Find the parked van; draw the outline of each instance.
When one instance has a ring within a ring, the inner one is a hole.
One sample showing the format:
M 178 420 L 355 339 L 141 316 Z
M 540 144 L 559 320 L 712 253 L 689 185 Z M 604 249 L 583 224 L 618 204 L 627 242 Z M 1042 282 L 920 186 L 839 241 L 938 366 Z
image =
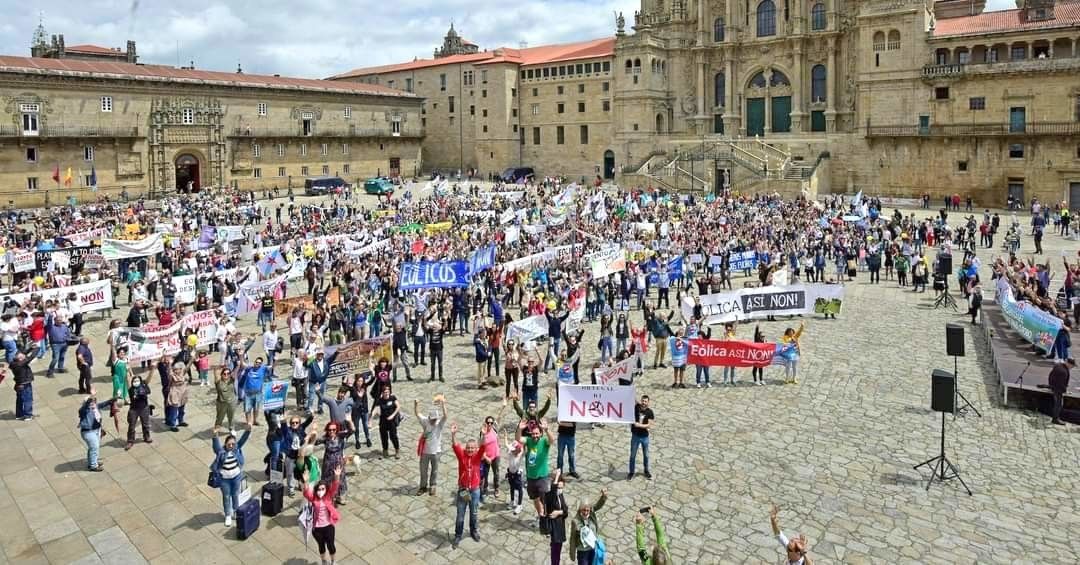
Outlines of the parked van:
M 328 177 L 314 177 L 305 179 L 305 195 L 320 195 L 333 193 L 337 189 L 349 186 L 347 182 L 339 177 Z
M 522 179 L 530 181 L 534 179 L 535 173 L 533 167 L 513 167 L 505 170 L 499 177 L 504 183 L 514 183 Z

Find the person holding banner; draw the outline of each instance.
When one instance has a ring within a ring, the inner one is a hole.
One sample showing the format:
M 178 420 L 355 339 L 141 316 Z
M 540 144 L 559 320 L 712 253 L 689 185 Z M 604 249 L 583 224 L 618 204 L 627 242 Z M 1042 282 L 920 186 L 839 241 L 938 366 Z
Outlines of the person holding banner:
M 687 388 L 684 381 L 685 375 L 685 370 L 689 353 L 689 342 L 685 339 L 682 328 L 677 331 L 675 336 L 668 338 L 668 343 L 671 353 L 671 360 L 673 371 L 673 379 L 672 388 Z
M 722 373 L 722 384 L 725 384 L 733 386 L 736 384 L 736 367 L 732 366 L 724 366 Z M 728 321 L 724 326 L 723 340 L 736 340 L 736 332 L 734 323 Z
M 785 380 L 787 384 L 798 384 L 798 363 L 800 359 L 801 348 L 799 340 L 805 327 L 805 322 L 801 322 L 798 330 L 789 327 L 785 331 L 780 340 L 783 350 L 782 357 L 784 361 L 785 375 Z
M 754 366 L 752 369 L 752 377 L 755 384 L 759 386 L 765 385 L 764 376 L 764 367 L 760 366 Z M 765 343 L 765 334 L 761 331 L 760 326 L 755 326 L 753 341 L 756 343 Z

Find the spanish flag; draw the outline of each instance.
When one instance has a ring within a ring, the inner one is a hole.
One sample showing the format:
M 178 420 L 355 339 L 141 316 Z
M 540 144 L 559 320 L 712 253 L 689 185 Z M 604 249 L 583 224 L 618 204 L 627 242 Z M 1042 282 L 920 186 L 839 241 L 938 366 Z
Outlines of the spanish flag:
M 64 178 L 64 186 L 70 187 L 73 179 L 71 166 L 68 166 L 66 174 Z

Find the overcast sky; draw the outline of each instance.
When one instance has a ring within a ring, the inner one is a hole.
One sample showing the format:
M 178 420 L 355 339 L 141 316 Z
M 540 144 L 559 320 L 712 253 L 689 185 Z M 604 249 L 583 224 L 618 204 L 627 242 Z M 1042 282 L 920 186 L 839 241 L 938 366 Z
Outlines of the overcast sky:
M 629 26 L 640 0 L 520 0 L 516 2 L 489 0 L 355 0 L 351 2 L 328 0 L 285 1 L 281 0 L 186 0 L 182 3 L 157 0 L 44 0 L 10 3 L 0 23 L 0 54 L 28 56 L 33 33 L 42 10 L 47 34 L 64 34 L 66 45 L 88 44 L 122 48 L 128 39 L 136 40 L 140 62 L 172 65 L 194 63 L 200 69 L 232 71 L 240 63 L 246 72 L 304 77 L 324 77 L 360 67 L 412 60 L 416 57 L 430 57 L 452 21 L 460 34 L 484 49 L 576 41 L 614 35 L 614 11 L 623 11 Z M 1015 7 L 1009 0 L 990 0 L 988 6 L 998 9 Z

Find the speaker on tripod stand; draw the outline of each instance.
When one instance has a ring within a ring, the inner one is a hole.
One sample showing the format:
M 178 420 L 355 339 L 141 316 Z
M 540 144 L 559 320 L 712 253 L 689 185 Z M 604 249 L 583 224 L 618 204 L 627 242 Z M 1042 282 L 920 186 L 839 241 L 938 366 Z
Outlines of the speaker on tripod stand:
M 940 444 L 940 450 L 938 455 L 914 466 L 916 470 L 925 466 L 931 470 L 931 475 L 926 484 L 927 491 L 935 480 L 942 482 L 954 479 L 958 480 L 971 497 L 972 493 L 960 475 L 958 469 L 947 457 L 945 451 L 945 432 L 946 414 L 956 410 L 957 396 L 955 375 L 939 369 L 934 369 L 931 376 L 931 410 L 941 413 Z
M 951 307 L 954 311 L 958 310 L 957 303 L 949 291 L 948 278 L 952 271 L 952 254 L 939 253 L 935 261 L 935 270 L 933 276 L 933 286 L 934 290 L 940 293 L 934 303 L 934 308 L 945 307 Z
M 954 378 L 958 378 L 958 357 L 965 356 L 964 325 L 953 323 L 948 323 L 946 326 L 946 345 L 947 355 L 954 357 L 954 370 L 953 374 Z M 955 394 L 958 398 L 955 402 L 955 415 L 961 417 L 966 416 L 969 409 L 981 418 L 981 414 L 959 390 L 958 386 L 955 387 Z

